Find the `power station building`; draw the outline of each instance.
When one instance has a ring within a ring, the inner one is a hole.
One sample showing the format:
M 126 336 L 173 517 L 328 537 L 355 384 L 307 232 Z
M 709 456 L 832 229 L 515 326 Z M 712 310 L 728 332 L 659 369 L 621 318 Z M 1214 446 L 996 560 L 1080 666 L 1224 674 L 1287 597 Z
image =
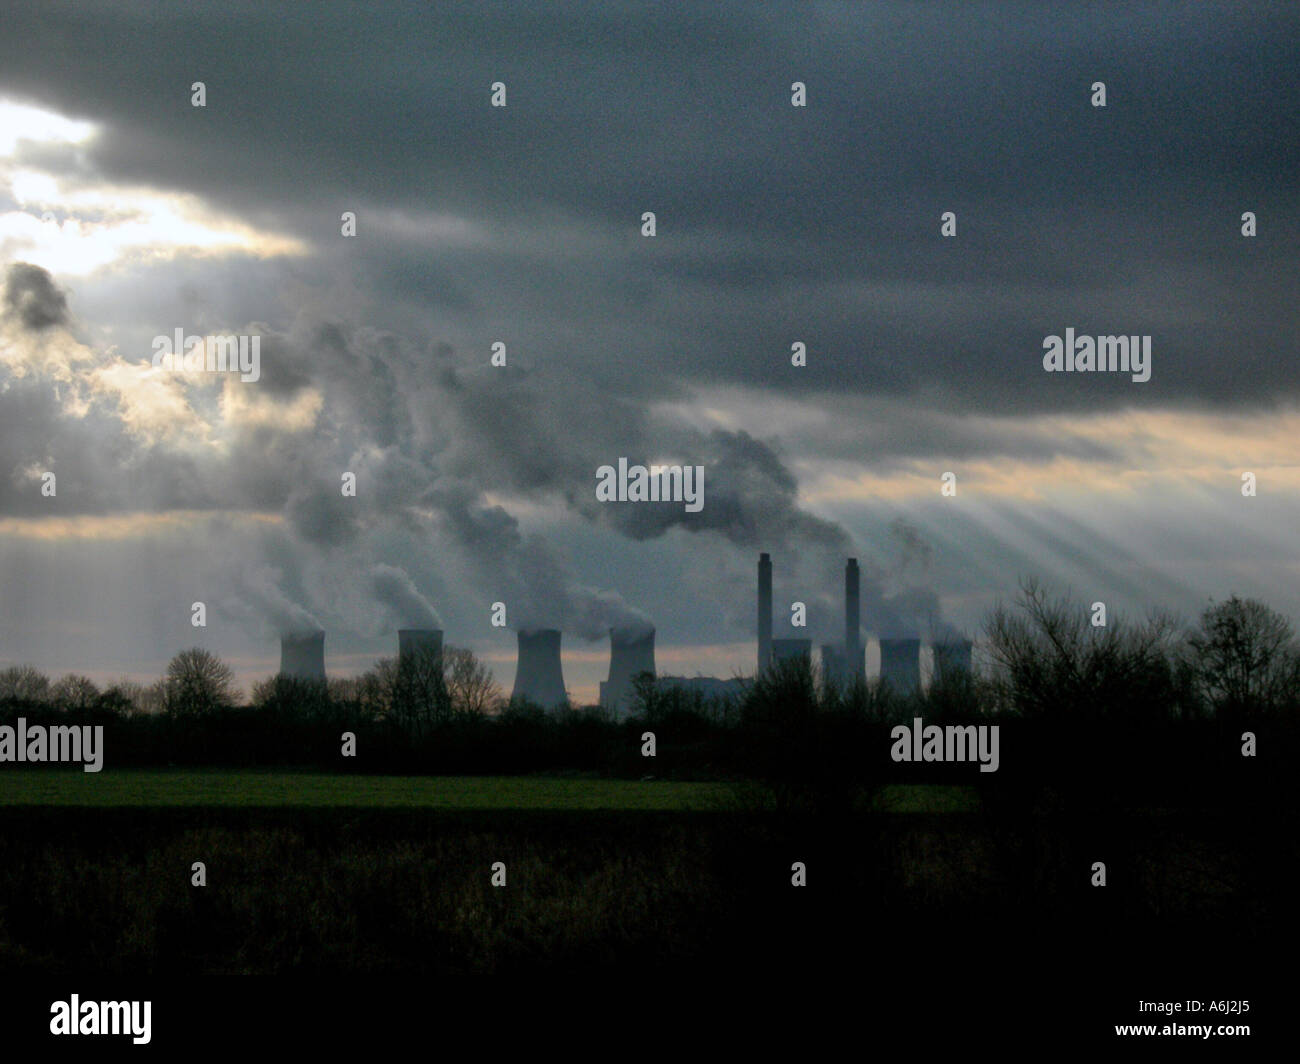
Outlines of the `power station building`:
M 656 632 L 652 624 L 610 627 L 609 676 L 599 684 L 599 703 L 619 716 L 634 711 L 637 676 L 650 674 L 659 690 L 679 689 L 699 693 L 709 698 L 739 696 L 743 691 L 743 681 L 703 677 L 657 676 L 655 648 Z M 517 665 L 511 700 L 525 699 L 548 710 L 568 704 L 561 659 L 561 632 L 556 628 L 519 629 Z M 844 642 L 820 645 L 821 674 L 829 681 L 844 687 L 866 679 L 866 643 L 862 636 L 860 572 L 856 558 L 848 558 L 844 573 Z M 773 638 L 773 566 L 770 553 L 760 553 L 757 570 L 757 670 L 759 674 L 776 662 L 795 660 L 813 661 L 814 645 L 810 638 Z M 920 638 L 898 637 L 879 637 L 881 683 L 904 695 L 922 687 Z M 324 631 L 317 629 L 282 635 L 280 676 L 322 682 L 326 679 L 324 660 Z M 972 671 L 973 641 L 953 635 L 932 643 L 933 679 Z M 444 632 L 440 629 L 402 629 L 398 632 L 399 664 L 427 655 L 442 663 Z
M 819 648 L 823 677 L 841 686 L 849 686 L 866 678 L 866 642 L 862 639 L 860 573 L 857 559 L 851 558 L 846 562 L 844 593 L 844 639 L 842 644 L 825 643 Z M 812 659 L 812 644 L 810 639 L 774 639 L 772 635 L 772 562 L 769 553 L 761 553 L 758 565 L 757 626 L 758 647 L 757 668 L 760 673 L 774 662 L 797 658 Z M 898 693 L 909 693 L 921 689 L 921 639 L 912 637 L 902 638 L 880 637 L 880 680 Z M 940 675 L 957 670 L 972 671 L 972 643 L 968 639 L 948 638 L 933 645 L 934 675 Z
M 776 638 L 771 641 L 771 659 L 773 663 L 792 660 L 805 659 L 811 662 L 812 654 L 812 640 L 807 638 Z
M 840 684 L 848 684 L 865 675 L 865 649 L 860 632 L 860 576 L 857 560 L 849 558 L 845 570 L 845 639 L 843 645 L 823 644 L 821 648 L 821 660 L 826 677 Z M 805 638 L 773 639 L 772 633 L 772 562 L 768 553 L 761 553 L 758 567 L 758 651 L 757 668 L 760 673 L 774 662 L 805 658 L 811 663 L 813 652 L 812 640 Z

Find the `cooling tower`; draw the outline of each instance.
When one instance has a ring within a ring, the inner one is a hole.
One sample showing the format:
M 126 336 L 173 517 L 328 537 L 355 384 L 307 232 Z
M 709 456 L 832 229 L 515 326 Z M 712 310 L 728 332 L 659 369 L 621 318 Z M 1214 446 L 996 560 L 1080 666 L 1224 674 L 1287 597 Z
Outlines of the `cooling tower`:
M 972 641 L 968 639 L 955 639 L 933 644 L 934 670 L 936 675 L 964 671 L 968 673 L 972 672 Z
M 561 664 L 561 631 L 553 629 L 523 629 L 518 632 L 518 659 L 512 699 L 525 699 L 547 709 L 563 705 L 567 699 Z
M 847 561 L 845 573 L 845 620 L 844 663 L 846 671 L 841 682 L 850 683 L 864 674 L 865 656 L 860 634 L 860 577 L 857 559 L 851 558 Z
M 839 686 L 844 686 L 846 682 L 846 661 L 841 649 L 833 644 L 822 644 L 821 649 L 821 663 L 823 682 Z
M 780 661 L 805 658 L 811 662 L 812 654 L 812 640 L 807 638 L 781 638 L 771 640 L 772 652 L 772 661 Z
M 905 694 L 913 692 L 920 687 L 920 640 L 912 638 L 894 639 L 881 638 L 880 643 L 881 665 L 880 678 L 883 683 L 888 683 L 896 693 Z
M 772 660 L 772 565 L 769 553 L 761 553 L 758 568 L 757 630 L 758 644 L 757 672 L 762 672 Z
M 645 672 L 655 675 L 654 643 L 656 630 L 651 626 L 641 626 L 615 627 L 610 629 L 611 654 L 608 680 L 600 685 L 602 705 L 614 712 L 625 713 L 630 711 L 636 675 Z
M 324 630 L 285 634 L 281 638 L 281 662 L 280 675 L 290 678 L 317 681 L 325 681 L 324 652 Z
M 430 653 L 441 663 L 443 644 L 443 631 L 439 629 L 400 629 L 398 633 L 399 645 L 399 664 L 415 655 Z

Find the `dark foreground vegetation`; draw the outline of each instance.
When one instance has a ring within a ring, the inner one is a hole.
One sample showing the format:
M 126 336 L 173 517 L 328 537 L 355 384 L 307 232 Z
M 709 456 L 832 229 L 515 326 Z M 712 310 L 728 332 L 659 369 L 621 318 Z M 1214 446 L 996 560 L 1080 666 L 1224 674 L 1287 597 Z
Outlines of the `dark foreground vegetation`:
M 798 973 L 844 962 L 874 980 L 914 965 L 951 995 L 994 957 L 1021 970 L 1118 972 L 1127 967 L 1233 963 L 1261 971 L 1266 957 L 1294 951 L 1293 869 L 1299 865 L 1295 766 L 1300 765 L 1300 658 L 1288 624 L 1259 605 L 1234 599 L 1210 609 L 1190 632 L 1161 617 L 1094 628 L 1083 605 L 1051 599 L 1029 584 L 1018 604 L 989 618 L 990 671 L 941 674 L 925 693 L 901 697 L 873 684 L 836 689 L 800 662 L 771 669 L 726 703 L 642 684 L 633 719 L 617 721 L 595 709 L 552 712 L 496 703 L 490 685 L 471 698 L 433 671 L 419 677 L 390 666 L 343 689 L 268 682 L 245 707 L 224 696 L 217 663 L 198 654 L 173 664 L 156 713 L 97 692 L 77 708 L 32 691 L 1 690 L 4 718 L 105 724 L 106 772 L 125 765 L 307 765 L 332 771 L 500 775 L 533 772 L 725 781 L 736 801 L 720 812 L 473 811 L 228 808 L 0 808 L 0 969 L 51 973 L 82 969 L 152 975 L 230 972 L 471 973 L 729 970 Z M 891 760 L 892 729 L 919 716 L 928 724 L 1000 725 L 999 771 L 981 774 L 978 763 L 902 763 Z M 976 813 L 892 814 L 870 806 L 884 783 L 973 784 L 981 800 Z M 341 733 L 356 734 L 357 757 L 340 757 Z M 205 862 L 207 886 L 191 885 L 192 862 Z M 491 885 L 493 862 L 506 864 L 507 886 Z M 806 866 L 807 887 L 792 888 L 795 862 Z M 642 756 L 646 731 L 656 738 L 655 758 Z M 1096 863 L 1105 863 L 1106 887 L 1093 886 Z
M 38 974 L 83 971 L 161 976 L 212 973 L 464 973 L 744 970 L 790 978 L 825 976 L 832 960 L 865 985 L 920 962 L 954 994 L 972 971 L 993 972 L 1010 954 L 1051 956 L 1051 970 L 1091 970 L 1141 955 L 1152 972 L 1168 961 L 1263 955 L 1295 939 L 1291 886 L 1276 871 L 1297 863 L 1296 821 L 1271 819 L 1267 828 L 1218 815 L 1156 814 L 1089 820 L 1062 834 L 1042 820 L 1015 831 L 982 814 L 843 816 L 671 813 L 407 813 L 334 810 L 25 810 L 0 810 L 0 969 Z M 1105 891 L 1088 887 L 1088 867 L 1094 859 L 1106 859 L 1111 879 Z M 807 867 L 808 887 L 792 889 L 790 867 L 797 860 Z M 207 887 L 191 886 L 191 864 L 206 863 Z M 492 864 L 506 864 L 507 885 L 491 886 Z

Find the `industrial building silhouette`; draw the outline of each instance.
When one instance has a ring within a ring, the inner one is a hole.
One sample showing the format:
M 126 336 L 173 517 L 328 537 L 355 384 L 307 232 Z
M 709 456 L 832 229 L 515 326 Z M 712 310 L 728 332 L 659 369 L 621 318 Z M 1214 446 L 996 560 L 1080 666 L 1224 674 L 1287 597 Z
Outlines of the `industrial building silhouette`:
M 599 705 L 622 716 L 633 711 L 637 677 L 649 673 L 659 689 L 681 689 L 712 697 L 739 695 L 743 689 L 743 680 L 711 677 L 658 676 L 656 669 L 654 625 L 642 624 L 610 627 L 609 674 L 599 685 Z M 548 710 L 568 703 L 562 664 L 562 631 L 552 628 L 528 628 L 517 631 L 517 665 L 511 700 L 525 700 Z M 860 572 L 856 558 L 846 560 L 844 587 L 844 642 L 820 645 L 822 676 L 843 687 L 866 679 L 866 644 L 862 636 Z M 801 659 L 812 661 L 813 641 L 809 638 L 774 638 L 772 632 L 772 596 L 773 564 L 769 553 L 760 553 L 757 569 L 756 674 L 779 662 Z M 917 636 L 879 636 L 880 681 L 902 695 L 921 689 L 922 640 Z M 323 630 L 284 634 L 281 641 L 281 675 L 296 679 L 325 680 Z M 935 641 L 931 648 L 934 677 L 972 670 L 973 644 L 970 639 L 951 637 Z M 399 631 L 399 662 L 418 653 L 430 653 L 441 660 L 444 636 L 441 629 L 403 629 Z

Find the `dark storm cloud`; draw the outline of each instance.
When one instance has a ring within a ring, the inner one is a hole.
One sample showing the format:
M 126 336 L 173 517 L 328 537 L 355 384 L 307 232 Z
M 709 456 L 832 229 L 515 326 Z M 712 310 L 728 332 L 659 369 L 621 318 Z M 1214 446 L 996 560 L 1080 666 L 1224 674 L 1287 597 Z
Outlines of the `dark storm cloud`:
M 27 330 L 39 331 L 67 323 L 68 310 L 66 299 L 46 270 L 27 263 L 14 263 L 6 271 L 3 301 L 6 315 L 14 317 Z
M 1032 462 L 1059 457 L 1080 459 L 1101 464 L 1123 461 L 1123 440 L 1111 444 L 1091 438 L 1051 431 L 1036 423 L 1005 416 L 994 419 L 954 417 L 952 408 L 921 397 L 914 401 L 883 401 L 850 395 L 825 398 L 819 405 L 826 416 L 814 425 L 792 434 L 791 450 L 797 442 L 800 454 L 809 449 L 823 458 L 861 466 L 867 460 L 878 474 L 911 467 L 918 461 L 948 462 L 957 459 L 998 458 Z
M 677 527 L 690 532 L 714 532 L 737 546 L 804 544 L 834 551 L 846 550 L 851 542 L 845 530 L 806 511 L 799 505 L 797 479 L 771 446 L 743 431 L 704 431 L 655 419 L 644 408 L 606 396 L 591 381 L 546 368 L 533 372 L 485 367 L 467 373 L 449 370 L 437 378 L 442 387 L 432 396 L 441 422 L 449 428 L 447 467 L 463 479 L 526 495 L 559 494 L 570 508 L 633 539 L 656 538 Z M 681 503 L 600 503 L 595 497 L 596 471 L 601 465 L 616 464 L 621 456 L 632 464 L 662 461 L 704 467 L 704 505 L 698 512 L 687 512 Z
M 311 240 L 336 269 L 362 269 L 394 316 L 440 312 L 466 347 L 496 321 L 524 350 L 592 373 L 610 394 L 640 400 L 680 381 L 752 383 L 796 394 L 851 390 L 883 396 L 940 395 L 951 408 L 1022 412 L 1180 402 L 1266 404 L 1296 393 L 1299 380 L 1276 355 L 1300 329 L 1286 237 L 1297 215 L 1300 35 L 1293 6 L 1265 4 L 1123 12 L 1084 5 L 816 5 L 665 8 L 649 5 L 386 7 L 316 4 L 308 12 L 255 6 L 39 5 L 13 11 L 0 52 L 0 86 L 109 125 L 89 160 L 108 177 L 193 191 L 243 217 Z M 1054 378 L 1041 372 L 1042 337 L 1064 330 L 1154 334 L 1155 370 L 1151 383 Z M 401 237 L 375 225 L 390 210 L 450 212 L 496 237 L 483 245 L 413 231 Z M 362 234 L 343 251 L 337 214 L 358 209 Z M 661 235 L 649 242 L 635 235 L 641 210 L 657 211 Z M 810 344 L 808 369 L 792 372 L 787 353 L 792 338 Z M 1260 237 L 1242 240 L 1238 218 L 1246 208 L 1260 213 Z M 939 212 L 958 213 L 959 238 L 938 238 Z M 487 107 L 488 84 L 507 82 L 509 108 Z M 789 84 L 808 82 L 810 107 L 789 107 Z M 189 107 L 189 84 L 207 82 L 209 107 Z M 1109 107 L 1088 106 L 1092 81 L 1108 83 Z
M 312 254 L 296 261 L 195 257 L 114 266 L 83 286 L 144 359 L 149 335 L 211 322 L 262 334 L 262 380 L 247 392 L 272 410 L 223 428 L 218 446 L 142 437 L 110 394 L 96 392 L 74 411 L 62 381 L 22 378 L 0 392 L 0 468 L 4 514 L 87 514 L 137 510 L 266 511 L 284 520 L 229 566 L 229 613 L 253 608 L 274 627 L 302 627 L 333 610 L 371 628 L 392 622 L 394 584 L 369 577 L 397 552 L 414 591 L 463 617 L 501 597 L 515 626 L 557 625 L 590 637 L 639 617 L 590 558 L 569 559 L 521 516 L 528 505 L 617 532 L 645 552 L 655 539 L 700 559 L 695 602 L 727 601 L 733 632 L 752 625 L 752 550 L 784 551 L 783 572 L 824 619 L 839 613 L 836 573 L 852 537 L 800 504 L 796 463 L 831 458 L 885 471 L 919 457 L 1117 458 L 1105 443 L 1049 436 L 1015 415 L 1183 405 L 1262 408 L 1300 395 L 1289 359 L 1300 324 L 1292 264 L 1300 150 L 1297 11 L 1290 5 L 1124 10 L 1081 5 L 546 5 L 265 7 L 255 3 L 180 5 L 125 2 L 9 4 L 0 41 L 0 92 L 101 122 L 105 134 L 86 149 L 23 149 L 25 161 L 92 188 L 104 180 L 188 192 L 248 225 L 306 241 Z M 1153 333 L 1153 381 L 1048 376 L 1041 371 L 1042 338 L 1072 326 L 1082 333 Z M 903 546 L 863 565 L 863 612 L 887 634 L 918 634 L 938 615 L 935 594 L 899 579 L 930 547 L 918 530 L 904 526 Z M 705 465 L 705 510 L 596 503 L 595 468 L 620 458 Z M 825 404 L 828 421 L 787 446 L 782 427 L 737 404 L 726 430 L 685 426 L 653 411 L 738 385 L 770 398 Z M 43 335 L 68 325 L 47 274 L 22 289 Z M 461 574 L 474 589 L 459 606 L 428 590 L 439 573 Z M 58 469 L 59 498 L 41 500 L 31 475 Z M 315 394 L 321 403 L 307 426 L 287 413 Z M 488 108 L 488 85 L 506 81 L 510 107 Z M 1260 237 L 1239 236 L 1239 214 L 1259 212 Z M 791 81 L 808 82 L 810 107 L 790 108 Z M 942 210 L 957 212 L 959 237 L 938 238 Z M 1087 106 L 1092 81 L 1107 82 L 1110 107 Z M 359 213 L 358 238 L 339 237 L 342 210 Z M 643 210 L 659 215 L 654 241 L 637 234 Z M 511 349 L 507 368 L 486 362 L 496 339 Z M 208 107 L 189 107 L 192 81 L 207 83 Z M 789 365 L 793 340 L 808 343 L 808 367 Z M 358 497 L 340 495 L 342 472 L 357 473 Z
M 318 482 L 306 488 L 293 490 L 285 505 L 285 513 L 295 530 L 308 542 L 321 546 L 343 545 L 356 538 L 359 528 L 356 510 L 348 498 L 330 484 Z
M 598 503 L 593 499 L 582 498 L 580 508 L 594 519 L 636 539 L 654 538 L 675 527 L 691 532 L 713 531 L 740 547 L 781 546 L 796 542 L 840 552 L 850 548 L 850 538 L 842 528 L 802 510 L 798 502 L 798 481 L 770 446 L 744 432 L 713 431 L 702 438 L 686 432 L 677 437 L 675 455 L 685 455 L 680 464 L 704 466 L 703 505 L 698 512 L 686 511 L 681 502 L 630 503 Z M 644 461 L 639 455 L 631 460 L 633 464 Z

